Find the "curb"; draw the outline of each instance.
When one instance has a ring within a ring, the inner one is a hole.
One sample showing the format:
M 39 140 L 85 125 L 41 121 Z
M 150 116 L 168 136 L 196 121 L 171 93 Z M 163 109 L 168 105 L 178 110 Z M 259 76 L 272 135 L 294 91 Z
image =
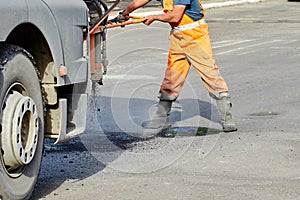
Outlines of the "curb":
M 254 3 L 258 3 L 263 1 L 261 0 L 238 0 L 236 1 L 228 1 L 224 2 L 212 3 L 203 4 L 203 6 L 205 9 L 209 9 L 223 7 L 237 5 L 247 4 Z
M 237 0 L 233 1 L 218 2 L 214 3 L 203 3 L 204 10 L 205 9 L 209 9 L 225 7 L 230 6 L 240 5 L 244 4 L 259 3 L 264 1 L 262 0 Z M 150 11 L 142 12 L 138 12 L 138 9 L 137 12 L 133 12 L 135 15 L 142 16 L 142 17 L 152 15 L 161 14 L 163 13 L 162 10 L 156 11 Z M 117 16 L 117 14 L 113 14 L 115 15 L 109 16 L 109 19 L 111 19 Z

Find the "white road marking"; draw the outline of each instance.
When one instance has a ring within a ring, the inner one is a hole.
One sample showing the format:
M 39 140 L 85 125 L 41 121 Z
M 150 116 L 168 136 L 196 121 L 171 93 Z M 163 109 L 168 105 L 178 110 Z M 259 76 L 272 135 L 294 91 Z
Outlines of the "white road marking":
M 298 49 L 296 50 L 300 49 L 300 47 L 270 47 L 270 49 Z
M 122 75 L 105 75 L 104 77 L 105 79 L 109 79 L 114 80 L 112 79 L 119 80 L 123 79 L 128 80 L 155 80 L 158 78 L 154 76 L 142 75 L 136 75 L 124 74 Z
M 253 51 L 249 51 L 243 52 L 239 54 L 236 54 L 240 56 L 243 55 L 253 53 L 257 51 L 258 50 L 251 50 Z
M 296 40 L 298 39 L 294 40 L 285 41 L 284 44 L 289 44 L 294 43 L 300 41 L 300 40 Z
M 222 55 L 230 53 L 237 51 L 246 50 L 244 49 L 255 47 L 261 46 L 267 44 L 275 43 L 284 41 L 282 40 L 273 40 L 271 41 L 264 42 L 260 43 L 257 43 L 255 44 L 242 47 L 240 47 L 229 50 L 217 53 L 214 54 L 217 55 Z
M 212 45 L 223 44 L 224 43 L 228 43 L 233 41 L 235 40 L 223 40 L 225 41 L 212 42 Z
M 253 41 L 254 40 L 244 40 L 235 42 L 229 41 L 231 42 L 223 45 L 222 45 L 211 47 L 214 49 L 225 47 L 237 44 L 245 43 Z

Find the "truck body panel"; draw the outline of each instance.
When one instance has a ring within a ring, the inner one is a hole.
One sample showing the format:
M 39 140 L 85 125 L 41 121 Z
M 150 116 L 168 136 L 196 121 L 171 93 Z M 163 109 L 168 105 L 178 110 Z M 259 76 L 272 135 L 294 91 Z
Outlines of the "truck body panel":
M 17 27 L 23 24 L 31 24 L 37 28 L 43 35 L 48 43 L 49 47 L 51 51 L 56 69 L 56 73 L 59 74 L 59 67 L 62 65 L 67 67 L 68 73 L 66 76 L 62 77 L 57 76 L 57 84 L 58 86 L 83 82 L 86 82 L 89 77 L 88 57 L 83 57 L 83 28 L 88 28 L 88 13 L 87 8 L 84 2 L 80 0 L 70 0 L 66 1 L 54 0 L 29 0 L 25 1 L 13 0 L 11 1 L 7 1 L 1 5 L 1 18 L 6 20 L 1 20 L 2 27 L 0 30 L 0 41 L 6 41 L 12 31 Z
M 57 0 L 0 0 L 0 17 L 1 21 L 0 38 L 0 146 L 4 147 L 0 153 L 0 197 L 6 199 L 28 199 L 34 187 L 39 172 L 43 149 L 43 141 L 44 137 L 56 139 L 55 143 L 65 142 L 76 137 L 85 131 L 88 106 L 88 94 L 91 89 L 92 83 L 100 83 L 102 77 L 91 71 L 90 65 L 96 66 L 96 61 L 99 68 L 97 73 L 101 74 L 101 51 L 94 51 L 93 47 L 102 47 L 104 40 L 98 31 L 97 38 L 89 32 L 89 17 L 90 11 L 87 6 L 88 1 L 80 0 L 69 0 L 65 1 Z M 103 1 L 93 0 L 92 4 L 98 6 L 98 18 L 103 17 L 99 8 L 104 5 Z M 18 148 L 20 146 L 24 147 L 30 143 L 30 153 L 24 155 L 23 150 Z M 89 45 L 92 40 L 94 45 Z M 30 160 L 26 160 L 29 154 Z M 108 9 L 105 5 L 104 11 Z M 15 133 L 16 137 L 12 137 Z
M 60 37 L 61 41 L 64 58 L 64 63 L 58 63 L 65 66 L 66 66 L 68 70 L 68 74 L 64 78 L 64 84 L 69 84 L 81 82 L 86 82 L 88 77 L 88 61 L 86 57 L 83 57 L 83 29 L 88 27 L 88 13 L 87 8 L 83 1 L 79 0 L 70 0 L 66 1 L 56 0 L 44 0 L 45 4 L 49 7 L 54 17 Z M 40 20 L 42 24 L 44 20 Z M 32 0 L 37 1 L 39 0 Z
M 24 23 L 27 21 L 28 15 L 26 1 L 24 0 L 16 0 L 4 1 L 2 0 L 1 3 L 1 9 L 0 7 L 1 13 L 0 12 L 1 20 L 0 39 L 0 41 L 5 41 L 11 31 L 20 24 Z

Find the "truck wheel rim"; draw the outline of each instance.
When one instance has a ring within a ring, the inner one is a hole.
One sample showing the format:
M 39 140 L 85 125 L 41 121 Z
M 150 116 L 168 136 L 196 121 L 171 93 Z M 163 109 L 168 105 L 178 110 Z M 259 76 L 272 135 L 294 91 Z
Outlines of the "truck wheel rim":
M 16 91 L 13 91 L 7 96 L 5 104 L 5 108 L 3 112 L 3 119 L 8 120 L 9 125 L 4 128 L 2 136 L 2 149 L 4 153 L 3 158 L 4 163 L 8 172 L 12 172 L 14 170 L 26 165 L 30 163 L 34 157 L 38 141 L 38 136 L 39 124 L 37 111 L 36 106 L 33 100 L 29 96 L 24 96 L 20 93 Z

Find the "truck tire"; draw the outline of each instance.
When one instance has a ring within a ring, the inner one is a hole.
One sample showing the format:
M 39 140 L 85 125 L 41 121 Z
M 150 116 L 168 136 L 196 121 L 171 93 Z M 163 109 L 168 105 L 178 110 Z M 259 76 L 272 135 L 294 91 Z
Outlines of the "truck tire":
M 0 43 L 0 109 L 0 130 L 1 134 L 0 139 L 1 143 L 0 162 L 0 199 L 28 199 L 30 196 L 35 186 L 40 168 L 43 151 L 44 139 L 44 111 L 43 98 L 38 74 L 34 65 L 34 61 L 31 55 L 23 49 L 17 46 Z

